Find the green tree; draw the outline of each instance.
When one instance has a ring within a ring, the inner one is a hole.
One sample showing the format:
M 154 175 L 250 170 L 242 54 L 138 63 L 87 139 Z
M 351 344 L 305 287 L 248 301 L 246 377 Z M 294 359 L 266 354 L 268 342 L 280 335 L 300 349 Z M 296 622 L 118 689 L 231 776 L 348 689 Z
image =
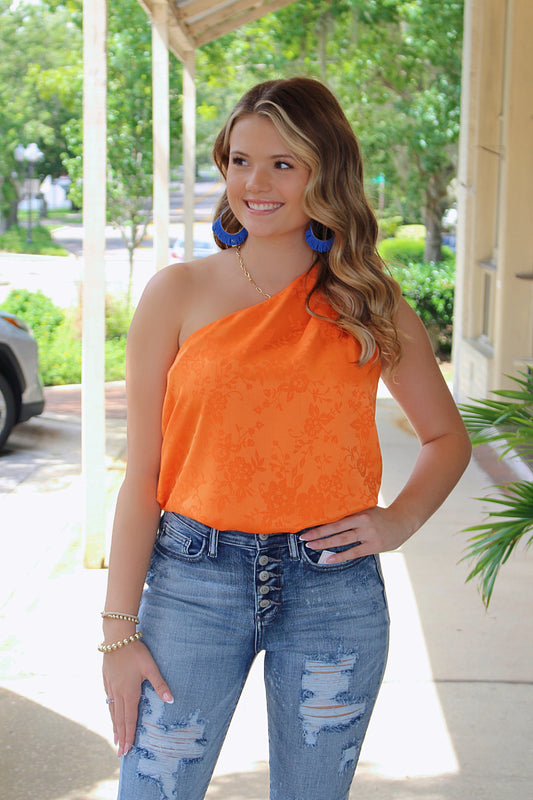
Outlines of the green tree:
M 369 179 L 384 175 L 384 210 L 414 221 L 423 218 L 427 228 L 425 260 L 440 260 L 440 228 L 443 211 L 449 205 L 448 188 L 456 168 L 459 109 L 463 0 L 443 3 L 430 0 L 301 0 L 200 48 L 197 54 L 198 120 L 198 160 L 209 161 L 213 138 L 237 97 L 256 81 L 302 73 L 325 80 L 337 93 L 362 144 Z M 17 184 L 12 178 L 15 167 L 13 150 L 18 141 L 36 141 L 47 157 L 41 170 L 55 174 L 61 170 L 58 154 L 62 153 L 72 178 L 81 177 L 81 99 L 82 95 L 81 34 L 82 0 L 44 0 L 40 2 L 0 0 L 0 38 L 5 56 L 0 64 L 0 202 L 6 216 L 16 204 Z M 151 122 L 151 36 L 149 18 L 137 0 L 109 0 L 109 75 L 108 114 L 109 208 L 129 209 L 129 242 L 136 242 L 150 208 L 152 159 Z M 182 65 L 173 60 L 170 76 L 171 162 L 175 166 L 181 162 Z M 379 185 L 369 180 L 367 189 L 375 196 Z M 124 228 L 124 217 L 112 211 L 116 223 Z M 116 204 L 110 187 L 119 196 Z
M 326 0 L 300 0 L 279 11 L 265 16 L 205 45 L 197 51 L 198 157 L 204 163 L 211 160 L 211 149 L 217 133 L 236 102 L 243 93 L 257 82 L 301 74 L 328 80 L 326 44 L 333 50 L 337 30 L 335 26 L 342 23 L 342 16 L 350 5 L 350 0 L 335 0 L 334 4 Z
M 255 81 L 303 73 L 326 81 L 338 96 L 360 141 L 364 152 L 369 191 L 379 203 L 379 182 L 374 183 L 369 179 L 384 175 L 385 201 L 393 214 L 399 212 L 408 220 L 424 220 L 427 231 L 424 261 L 441 261 L 441 218 L 450 204 L 449 185 L 456 172 L 460 106 L 463 0 L 444 3 L 434 0 L 300 0 L 201 49 L 198 60 L 200 110 L 216 129 L 239 95 Z
M 352 0 L 351 31 L 347 27 L 344 48 L 352 57 L 344 57 L 339 65 L 342 73 L 335 83 L 360 137 L 374 175 L 383 173 L 394 194 L 397 207 L 405 218 L 419 213 L 427 229 L 424 261 L 442 260 L 441 241 L 442 216 L 450 204 L 449 185 L 456 173 L 460 116 L 461 58 L 463 23 L 463 0 L 444 3 L 437 0 Z
M 127 298 L 130 304 L 135 250 L 144 238 L 151 215 L 152 167 L 151 57 L 150 52 L 151 31 L 148 16 L 134 0 L 111 3 L 109 10 L 108 56 L 107 131 L 107 196 L 106 211 L 108 220 L 119 230 L 129 255 L 129 276 Z M 83 202 L 83 122 L 79 117 L 71 119 L 65 127 L 69 149 L 73 154 L 70 158 L 65 153 L 65 164 L 73 181 L 69 195 L 80 208 Z
M 127 298 L 130 303 L 135 250 L 143 240 L 152 215 L 151 206 L 153 170 L 151 27 L 148 16 L 136 0 L 109 0 L 108 56 L 107 135 L 107 216 L 109 221 L 118 228 L 129 254 L 129 280 Z M 78 116 L 64 126 L 71 155 L 64 158 L 72 180 L 71 197 L 81 207 L 83 194 L 83 136 L 82 121 Z M 178 163 L 181 157 L 181 65 L 173 61 L 170 77 L 171 162 Z
M 80 116 L 81 58 L 81 34 L 70 9 L 63 5 L 51 6 L 47 2 L 34 3 L 21 0 L 16 4 L 9 0 L 0 0 L 0 48 L 2 55 L 0 62 L 0 230 L 17 223 L 17 205 L 23 186 L 23 176 L 14 157 L 14 149 L 18 143 L 28 144 L 34 140 L 44 154 L 44 159 L 39 165 L 39 174 L 57 176 L 63 171 L 61 156 L 67 148 L 62 127 L 72 116 Z

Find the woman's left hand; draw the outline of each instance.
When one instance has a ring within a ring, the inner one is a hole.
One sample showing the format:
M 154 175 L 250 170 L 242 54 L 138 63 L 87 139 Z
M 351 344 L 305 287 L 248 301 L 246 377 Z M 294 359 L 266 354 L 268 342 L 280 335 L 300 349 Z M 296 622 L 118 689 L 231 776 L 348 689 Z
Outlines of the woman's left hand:
M 413 531 L 409 531 L 405 522 L 402 523 L 390 509 L 377 506 L 346 517 L 336 522 L 322 525 L 306 531 L 300 536 L 300 540 L 304 541 L 310 549 L 320 551 L 350 545 L 354 545 L 341 552 L 329 555 L 324 563 L 332 564 L 396 549 L 407 540 Z

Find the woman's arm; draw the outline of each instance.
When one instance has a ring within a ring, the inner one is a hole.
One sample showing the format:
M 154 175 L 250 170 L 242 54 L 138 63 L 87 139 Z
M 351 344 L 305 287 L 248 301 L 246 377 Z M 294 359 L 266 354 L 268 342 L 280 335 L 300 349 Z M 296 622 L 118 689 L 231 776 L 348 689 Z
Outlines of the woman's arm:
M 376 507 L 347 517 L 337 522 L 317 527 L 303 534 L 302 540 L 312 542 L 311 549 L 324 549 L 353 543 L 354 547 L 328 557 L 327 563 L 336 563 L 354 558 L 395 549 L 415 533 L 440 506 L 454 487 L 468 464 L 471 453 L 470 441 L 455 403 L 441 374 L 424 327 L 416 314 L 406 301 L 402 299 L 397 322 L 403 349 L 401 361 L 395 373 L 391 374 L 384 365 L 384 381 L 412 425 L 421 445 L 414 467 L 403 489 L 387 508 Z
M 182 301 L 187 270 L 172 267 L 158 273 L 148 284 L 133 319 L 128 336 L 126 367 L 126 384 L 128 409 L 127 434 L 127 466 L 125 478 L 118 496 L 113 529 L 105 611 L 136 615 L 159 523 L 160 511 L 156 496 L 162 438 L 161 429 L 161 415 L 168 371 L 177 353 Z M 133 742 L 142 680 L 148 679 L 162 700 L 172 702 L 171 694 L 148 650 L 140 640 L 104 656 L 103 675 L 107 696 L 113 700 L 110 708 L 119 755 L 127 751 Z M 105 643 L 110 643 L 126 638 L 135 631 L 135 623 L 105 618 L 103 627 Z

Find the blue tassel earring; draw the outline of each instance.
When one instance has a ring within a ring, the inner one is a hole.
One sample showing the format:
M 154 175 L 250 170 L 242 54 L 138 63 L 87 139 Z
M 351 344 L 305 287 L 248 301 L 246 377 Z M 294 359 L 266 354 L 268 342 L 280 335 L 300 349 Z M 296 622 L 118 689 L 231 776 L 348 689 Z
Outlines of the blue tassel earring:
M 321 253 L 328 252 L 332 247 L 334 240 L 334 235 L 327 239 L 318 239 L 315 235 L 312 229 L 312 220 L 305 234 L 305 240 L 312 250 Z
M 243 227 L 237 232 L 233 234 L 226 231 L 222 225 L 222 218 L 224 211 L 223 211 L 220 216 L 216 219 L 212 225 L 213 234 L 222 242 L 229 247 L 233 247 L 242 244 L 248 236 L 248 231 Z

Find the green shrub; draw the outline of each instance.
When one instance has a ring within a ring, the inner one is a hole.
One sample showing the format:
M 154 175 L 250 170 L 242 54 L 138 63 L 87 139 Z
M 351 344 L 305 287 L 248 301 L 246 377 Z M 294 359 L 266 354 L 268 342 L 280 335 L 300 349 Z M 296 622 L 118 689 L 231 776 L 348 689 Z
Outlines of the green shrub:
M 39 361 L 42 378 L 45 385 L 77 384 L 81 382 L 81 371 L 82 353 L 81 340 L 77 338 L 69 320 L 65 319 L 61 326 L 57 329 L 49 345 L 43 350 L 39 343 Z
M 48 229 L 38 224 L 32 228 L 31 236 L 32 240 L 31 244 L 27 242 L 27 228 L 20 226 L 14 226 L 8 229 L 4 234 L 0 236 L 0 250 L 13 253 L 41 254 L 42 255 L 59 255 L 64 256 L 68 255 L 67 251 L 61 246 L 54 242 Z
M 126 342 L 126 337 L 118 338 L 106 339 L 105 346 L 105 375 L 106 381 L 115 381 L 124 380 L 125 376 Z
M 133 309 L 127 302 L 126 298 L 119 298 L 111 296 L 106 296 L 105 307 L 105 315 L 106 339 L 125 338 L 127 335 L 133 314 Z
M 15 314 L 25 320 L 32 330 L 38 345 L 41 377 L 45 385 L 57 385 L 81 382 L 82 350 L 79 322 L 74 314 L 65 313 L 40 291 L 13 290 L 2 305 L 3 309 Z M 132 312 L 123 301 L 112 298 L 106 298 L 105 380 L 110 381 L 122 380 L 125 376 L 126 335 Z
M 105 360 L 106 381 L 113 381 L 123 380 L 125 376 L 126 344 L 127 335 L 133 314 L 133 310 L 125 298 L 107 296 L 105 309 L 106 327 Z
M 385 217 L 379 220 L 379 226 L 380 236 L 385 239 L 385 238 L 394 237 L 396 233 L 402 224 L 403 220 L 402 216 L 394 216 L 390 217 Z
M 413 239 L 391 238 L 382 241 L 379 245 L 378 249 L 381 256 L 391 267 L 398 264 L 406 265 L 412 262 L 423 262 L 425 244 L 424 239 Z
M 416 224 L 410 224 L 402 225 L 398 230 L 396 234 L 397 238 L 408 239 L 425 239 L 426 233 L 426 227 L 422 224 L 418 223 Z
M 455 268 L 453 264 L 444 262 L 438 263 L 417 262 L 404 265 L 391 266 L 391 272 L 401 286 L 403 296 L 417 312 L 425 326 L 434 336 L 433 343 L 435 351 L 442 354 L 447 353 L 451 350 L 451 344 L 453 320 L 455 280 Z
M 25 289 L 11 291 L 2 307 L 6 310 L 22 318 L 30 327 L 38 344 L 40 372 L 44 385 L 50 385 L 73 383 L 79 383 L 81 378 L 81 341 L 77 336 L 71 321 L 62 310 L 40 291 L 32 292 Z
M 382 258 L 391 268 L 395 265 L 408 265 L 411 263 L 422 263 L 424 259 L 425 240 L 421 238 L 416 239 L 396 237 L 384 240 L 378 245 L 378 250 Z M 455 256 L 450 247 L 442 246 L 443 261 L 449 264 L 455 264 Z
M 37 340 L 48 344 L 56 329 L 61 325 L 65 318 L 64 312 L 55 305 L 52 301 L 40 291 L 32 292 L 26 289 L 17 289 L 11 291 L 6 300 L 2 305 L 3 309 L 22 318 L 30 327 Z

